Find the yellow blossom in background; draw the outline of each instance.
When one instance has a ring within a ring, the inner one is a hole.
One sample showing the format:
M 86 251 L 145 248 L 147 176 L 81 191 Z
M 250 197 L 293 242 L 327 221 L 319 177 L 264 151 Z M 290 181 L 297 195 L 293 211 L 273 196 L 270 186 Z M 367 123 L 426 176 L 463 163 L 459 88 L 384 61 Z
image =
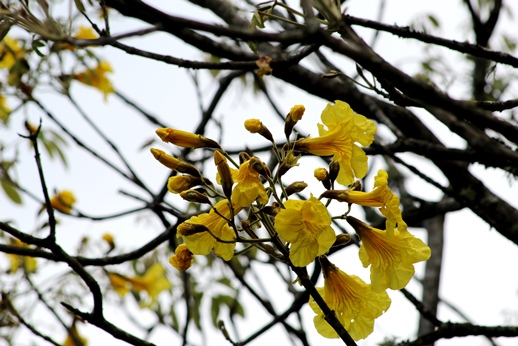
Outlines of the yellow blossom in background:
M 77 39 L 92 40 L 96 39 L 99 37 L 92 27 L 89 27 L 81 25 L 73 36 L 73 38 Z M 67 43 L 63 43 L 61 46 L 61 49 L 70 50 L 74 50 L 77 48 Z
M 110 283 L 114 289 L 119 295 L 123 296 L 130 290 L 137 292 L 147 292 L 147 299 L 140 304 L 145 307 L 152 307 L 156 302 L 158 296 L 162 291 L 170 289 L 171 285 L 165 274 L 165 269 L 160 263 L 156 263 L 147 269 L 146 273 L 142 276 L 138 276 L 130 278 L 114 273 L 108 273 Z
M 9 260 L 10 264 L 10 273 L 16 273 L 20 267 L 24 267 L 28 273 L 32 273 L 36 271 L 37 265 L 37 259 L 29 256 L 24 256 L 13 254 L 6 254 Z M 29 248 L 29 245 L 16 238 L 10 238 L 10 245 L 22 248 Z
M 99 37 L 92 27 L 89 27 L 81 25 L 76 32 L 76 35 L 75 33 L 74 38 L 81 39 L 96 39 Z
M 64 213 L 70 213 L 74 204 L 76 201 L 76 199 L 72 191 L 66 190 L 64 190 L 59 192 L 56 195 L 51 198 L 50 202 L 52 207 L 57 210 Z
M 0 45 L 0 68 L 10 69 L 14 66 L 16 62 L 24 57 L 25 51 L 21 47 L 18 40 L 12 38 L 8 36 L 5 36 L 2 41 Z
M 296 200 L 288 200 L 284 203 L 285 209 L 283 209 L 275 216 L 275 229 L 282 239 L 292 244 L 290 250 L 290 259 L 294 266 L 302 267 L 312 263 L 317 256 L 325 254 L 333 244 L 336 238 L 333 228 L 331 226 L 331 218 L 325 205 L 312 195 L 309 200 L 304 201 Z
M 233 257 L 234 253 L 235 243 L 225 243 L 217 241 L 214 237 L 215 236 L 222 240 L 229 241 L 233 241 L 236 236 L 234 230 L 228 225 L 228 221 L 225 218 L 230 219 L 231 212 L 228 206 L 228 200 L 224 199 L 216 203 L 209 213 L 205 213 L 192 217 L 188 220 L 178 226 L 177 236 L 182 237 L 187 247 L 193 254 L 200 255 L 208 255 L 213 248 L 216 255 L 227 261 Z M 189 232 L 192 226 L 200 225 L 211 231 L 213 236 L 208 231 L 194 232 Z M 234 211 L 236 215 L 242 208 L 234 206 Z M 223 215 L 224 219 L 213 210 L 218 210 L 219 214 Z
M 1 122 L 5 124 L 8 122 L 11 111 L 11 110 L 7 103 L 7 99 L 2 95 L 0 95 L 0 122 Z
M 372 333 L 374 326 L 374 320 L 384 313 L 390 307 L 391 301 L 388 295 L 385 291 L 381 292 L 376 292 L 372 291 L 370 286 L 356 276 L 351 276 L 342 271 L 328 261 L 327 259 L 323 259 L 322 264 L 324 279 L 324 288 L 316 288 L 330 309 L 334 311 L 338 319 L 354 340 L 359 340 L 365 338 Z M 310 298 L 310 306 L 317 315 L 314 318 L 314 325 L 318 332 L 323 336 L 329 338 L 338 338 L 338 334 L 328 323 L 325 319 L 323 312 L 314 300 Z
M 190 250 L 189 250 L 185 244 L 180 244 L 176 249 L 174 255 L 170 257 L 169 261 L 171 265 L 180 271 L 184 271 L 191 267 L 194 260 L 194 256 Z
M 246 160 L 240 167 L 239 170 L 231 169 L 233 181 L 237 183 L 232 192 L 232 202 L 241 207 L 248 207 L 257 199 L 262 204 L 266 204 L 268 200 L 268 196 L 265 188 L 259 177 L 259 173 L 250 166 L 250 160 Z
M 70 330 L 64 343 L 63 342 L 63 346 L 78 346 L 81 344 L 77 343 L 76 343 L 75 339 L 81 341 L 84 346 L 88 345 L 88 340 L 84 337 L 79 334 L 76 327 L 75 322 L 70 328 Z
M 355 177 L 360 178 L 364 177 L 368 169 L 367 157 L 363 150 L 355 143 L 359 143 L 364 146 L 368 146 L 373 142 L 376 129 L 376 124 L 362 115 L 354 113 L 354 112 L 347 103 L 340 101 L 335 101 L 335 105 L 328 104 L 322 113 L 321 117 L 323 124 L 318 124 L 319 132 L 320 137 L 312 138 L 306 138 L 296 141 L 295 149 L 311 153 L 320 156 L 333 156 L 332 160 L 339 163 L 340 169 L 336 181 L 345 186 L 349 185 L 354 182 Z
M 130 288 L 130 284 L 127 278 L 118 274 L 109 272 L 107 274 L 111 285 L 114 290 L 121 296 L 123 296 L 128 292 Z
M 108 251 L 112 251 L 115 247 L 116 246 L 115 244 L 114 237 L 112 234 L 108 233 L 104 233 L 102 236 L 102 240 L 104 240 L 108 245 L 110 250 Z
M 351 190 L 347 191 L 345 200 L 348 202 L 370 207 L 379 207 L 380 212 L 386 217 L 386 230 L 389 235 L 393 235 L 396 224 L 400 233 L 407 232 L 407 224 L 403 221 L 400 207 L 400 200 L 391 190 L 388 186 L 388 173 L 383 170 L 379 170 L 375 180 L 373 191 L 367 193 L 365 192 Z
M 116 92 L 110 81 L 105 74 L 113 72 L 111 65 L 106 61 L 101 61 L 96 67 L 92 69 L 88 69 L 81 73 L 74 75 L 73 78 L 86 85 L 92 86 L 100 91 L 104 94 L 104 99 L 106 100 L 109 94 Z
M 403 289 L 413 276 L 415 271 L 413 264 L 419 262 L 424 261 L 429 259 L 431 255 L 431 250 L 424 242 L 417 238 L 407 231 L 401 233 L 396 229 L 393 235 L 389 236 L 387 232 L 369 226 L 361 221 L 349 216 L 347 220 L 353 227 L 360 237 L 362 242 L 360 247 L 359 254 L 360 259 L 364 267 L 370 266 L 371 275 L 370 275 L 372 290 L 378 292 L 384 291 L 388 288 L 395 290 Z

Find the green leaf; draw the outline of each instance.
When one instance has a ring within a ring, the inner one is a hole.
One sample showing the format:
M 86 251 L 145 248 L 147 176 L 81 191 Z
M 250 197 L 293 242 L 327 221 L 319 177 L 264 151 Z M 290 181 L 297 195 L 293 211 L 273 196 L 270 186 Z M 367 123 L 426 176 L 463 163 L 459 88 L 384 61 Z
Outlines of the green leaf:
M 12 201 L 17 204 L 22 204 L 22 200 L 21 196 L 15 188 L 8 182 L 4 179 L 0 179 L 0 182 L 2 187 L 4 191 L 11 201 Z
M 43 47 L 46 45 L 40 40 L 33 40 L 31 44 L 32 48 L 36 53 L 37 55 L 41 57 L 45 57 L 45 54 L 40 51 L 39 48 Z

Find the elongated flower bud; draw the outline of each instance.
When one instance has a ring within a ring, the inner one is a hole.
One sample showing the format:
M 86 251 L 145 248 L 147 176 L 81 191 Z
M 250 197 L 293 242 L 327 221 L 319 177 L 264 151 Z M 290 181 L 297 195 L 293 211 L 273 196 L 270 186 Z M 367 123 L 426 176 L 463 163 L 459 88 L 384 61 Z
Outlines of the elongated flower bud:
M 157 160 L 165 166 L 173 170 L 183 173 L 189 174 L 197 177 L 201 177 L 200 172 L 192 165 L 186 162 L 176 158 L 170 155 L 159 149 L 151 148 L 150 150 L 156 160 Z
M 321 194 L 319 198 L 327 198 L 336 200 L 340 202 L 348 202 L 348 195 L 347 190 L 328 190 Z
M 221 183 L 224 194 L 230 201 L 232 192 L 233 183 L 234 184 L 229 165 L 228 165 L 226 157 L 217 149 L 214 153 L 214 161 L 220 176 Z
M 289 186 L 288 185 L 285 189 L 286 192 L 288 196 L 289 196 L 295 193 L 298 193 L 304 190 L 308 185 L 308 184 L 302 181 L 292 182 Z
M 271 172 L 266 164 L 256 157 L 252 157 L 250 160 L 250 167 L 260 174 L 267 177 L 271 177 Z
M 205 147 L 218 149 L 220 146 L 218 143 L 211 139 L 205 137 L 201 135 L 185 131 L 168 128 L 161 128 L 156 130 L 156 134 L 165 142 L 173 144 L 181 147 L 188 148 L 201 148 Z
M 293 152 L 293 150 L 289 150 L 285 158 L 280 165 L 276 174 L 280 177 L 284 175 L 288 170 L 294 167 L 299 165 L 298 160 L 300 159 L 301 155 L 295 156 Z
M 195 190 L 187 190 L 181 192 L 180 195 L 183 199 L 190 202 L 201 203 L 210 204 L 210 201 L 207 196 Z
M 331 187 L 331 183 L 329 179 L 329 175 L 328 171 L 324 168 L 320 167 L 315 169 L 314 174 L 315 178 L 321 182 L 328 191 Z
M 167 186 L 169 191 L 176 194 L 180 193 L 193 187 L 199 185 L 203 184 L 203 180 L 201 178 L 190 175 L 178 175 L 169 178 Z
M 334 182 L 338 176 L 340 170 L 340 166 L 338 161 L 331 161 L 329 165 L 329 179 L 332 185 L 333 182 L 334 184 Z
M 254 133 L 258 133 L 271 142 L 273 142 L 273 137 L 270 131 L 263 124 L 259 119 L 249 119 L 245 121 L 245 127 L 249 132 Z
M 302 105 L 296 105 L 291 108 L 291 109 L 288 115 L 287 114 L 284 130 L 287 139 L 290 135 L 295 125 L 302 117 L 305 111 L 305 107 Z
M 181 237 L 180 236 L 184 237 L 193 235 L 199 233 L 205 232 L 209 229 L 205 226 L 200 224 L 193 224 L 186 222 L 182 222 L 177 228 L 177 237 Z

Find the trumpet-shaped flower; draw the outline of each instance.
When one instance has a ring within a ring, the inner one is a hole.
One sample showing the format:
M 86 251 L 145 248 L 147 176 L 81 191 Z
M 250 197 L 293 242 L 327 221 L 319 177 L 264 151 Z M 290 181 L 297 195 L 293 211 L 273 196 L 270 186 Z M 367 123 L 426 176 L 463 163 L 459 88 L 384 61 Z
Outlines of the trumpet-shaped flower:
M 73 206 L 76 201 L 76 199 L 72 191 L 66 190 L 64 190 L 59 192 L 56 195 L 51 198 L 50 203 L 53 208 L 59 211 L 67 214 L 71 211 Z
M 319 132 L 320 137 L 312 138 L 305 138 L 296 142 L 296 149 L 314 154 L 320 156 L 333 156 L 332 160 L 339 163 L 340 169 L 336 181 L 343 185 L 349 185 L 353 182 L 355 177 L 360 178 L 364 177 L 368 169 L 367 157 L 363 150 L 355 143 L 359 143 L 364 146 L 370 145 L 373 141 L 376 130 L 376 124 L 362 115 L 354 113 L 347 103 L 340 101 L 335 101 L 335 105 L 328 104 L 322 113 L 321 117 L 323 124 L 318 124 Z
M 333 244 L 336 238 L 333 228 L 331 226 L 331 218 L 325 205 L 312 195 L 309 200 L 304 201 L 296 200 L 288 200 L 284 203 L 285 207 L 275 216 L 275 228 L 282 239 L 292 244 L 290 251 L 290 259 L 293 265 L 300 267 L 308 265 L 318 256 L 325 254 Z
M 5 36 L 0 44 L 0 68 L 11 69 L 15 65 L 17 61 L 22 59 L 25 55 L 25 51 L 20 47 L 18 40 L 12 38 L 8 36 Z
M 237 183 L 232 192 L 232 202 L 241 207 L 248 207 L 257 199 L 262 205 L 268 202 L 268 196 L 265 188 L 259 177 L 259 173 L 250 166 L 250 160 L 246 160 L 240 167 L 239 170 L 231 169 L 233 181 Z
M 28 256 L 24 256 L 13 254 L 6 254 L 10 262 L 10 272 L 13 273 L 17 272 L 20 267 L 24 267 L 28 273 L 32 273 L 36 271 L 37 266 L 37 262 L 35 258 Z M 23 248 L 29 248 L 29 245 L 16 238 L 11 238 L 10 242 L 12 246 Z
M 213 248 L 215 254 L 227 261 L 233 257 L 235 245 L 233 241 L 236 237 L 233 229 L 228 224 L 228 220 L 231 216 L 231 211 L 228 205 L 228 200 L 220 200 L 209 212 L 192 217 L 178 226 L 177 235 L 179 238 L 181 236 L 189 250 L 194 254 L 199 255 L 208 255 Z M 234 213 L 238 213 L 242 208 L 234 206 Z M 219 242 L 215 237 L 221 240 L 226 242 Z M 218 213 L 213 210 L 216 209 Z
M 194 257 L 192 253 L 185 244 L 181 244 L 177 246 L 174 255 L 170 257 L 169 261 L 171 265 L 180 271 L 184 271 L 191 267 L 194 260 Z
M 360 259 L 364 267 L 371 265 L 370 269 L 371 273 L 370 278 L 373 291 L 380 292 L 389 288 L 394 290 L 398 290 L 404 288 L 413 276 L 415 271 L 413 264 L 419 262 L 424 261 L 429 259 L 431 255 L 431 250 L 424 242 L 417 238 L 407 231 L 401 233 L 396 229 L 393 235 L 389 236 L 387 232 L 371 227 L 363 222 L 352 217 L 347 217 L 347 221 L 351 224 L 360 237 L 362 241 L 359 252 Z
M 88 69 L 81 73 L 74 75 L 73 78 L 86 85 L 92 86 L 100 91 L 104 94 L 104 99 L 106 100 L 109 94 L 116 92 L 110 81 L 105 74 L 113 72 L 111 65 L 106 61 L 101 61 L 98 66 L 92 69 Z
M 396 225 L 400 233 L 407 232 L 407 224 L 403 221 L 401 211 L 399 207 L 400 203 L 399 199 L 391 190 L 388 186 L 388 174 L 383 170 L 379 170 L 377 175 L 375 178 L 374 189 L 369 193 L 350 190 L 345 193 L 345 201 L 369 207 L 379 207 L 380 212 L 386 217 L 386 233 L 391 236 L 394 232 Z
M 131 278 L 114 273 L 107 273 L 111 284 L 114 289 L 119 295 L 124 296 L 130 289 L 136 292 L 146 292 L 148 297 L 149 298 L 142 303 L 142 306 L 150 307 L 154 305 L 159 294 L 163 291 L 171 288 L 171 284 L 165 275 L 165 269 L 161 264 L 156 263 L 147 269 L 146 273 L 142 276 L 138 276 Z
M 372 333 L 374 326 L 374 320 L 378 317 L 390 307 L 391 301 L 386 292 L 374 292 L 369 285 L 364 282 L 357 276 L 351 276 L 342 271 L 328 261 L 324 257 L 322 261 L 324 280 L 324 288 L 316 288 L 330 309 L 334 311 L 338 319 L 354 340 L 359 340 L 365 338 Z M 317 315 L 314 318 L 314 325 L 318 332 L 323 336 L 329 338 L 338 338 L 336 331 L 328 324 L 322 311 L 315 301 L 311 298 L 310 306 Z

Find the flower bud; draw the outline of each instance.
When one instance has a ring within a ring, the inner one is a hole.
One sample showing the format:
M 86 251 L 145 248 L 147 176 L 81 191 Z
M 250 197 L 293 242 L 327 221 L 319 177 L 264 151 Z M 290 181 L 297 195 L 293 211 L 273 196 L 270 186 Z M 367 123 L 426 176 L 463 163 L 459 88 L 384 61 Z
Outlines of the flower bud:
M 329 165 L 329 179 L 331 183 L 332 184 L 333 184 L 337 177 L 340 169 L 340 166 L 338 161 L 331 161 Z
M 291 108 L 291 109 L 288 115 L 287 114 L 284 130 L 287 139 L 290 135 L 295 125 L 302 117 L 305 111 L 305 107 L 302 105 L 296 105 Z
M 300 159 L 301 155 L 295 156 L 293 152 L 293 150 L 289 150 L 285 158 L 280 165 L 277 174 L 280 177 L 284 175 L 287 171 L 293 167 L 298 166 L 298 160 Z
M 314 175 L 317 180 L 321 181 L 325 188 L 328 190 L 331 188 L 331 183 L 329 179 L 329 175 L 328 171 L 324 168 L 320 167 L 321 168 L 316 168 L 314 172 Z
M 201 177 L 200 172 L 192 165 L 186 162 L 176 158 L 170 155 L 159 149 L 151 148 L 150 150 L 153 155 L 160 163 L 169 168 L 178 172 L 183 173 L 189 174 L 197 177 Z
M 308 185 L 308 184 L 302 181 L 292 182 L 289 186 L 288 185 L 285 189 L 287 195 L 289 196 L 295 193 L 298 193 L 304 190 Z
M 195 186 L 200 185 L 204 182 L 201 178 L 190 175 L 178 175 L 169 178 L 167 186 L 169 191 L 175 194 L 177 194 L 189 189 Z
M 211 204 L 210 203 L 210 201 L 207 196 L 195 190 L 188 190 L 180 192 L 180 196 L 185 200 L 190 202 Z
M 223 191 L 225 196 L 230 200 L 232 192 L 233 180 L 230 169 L 229 165 L 228 165 L 226 157 L 217 149 L 214 153 L 214 161 L 218 171 L 220 178 Z
M 246 152 L 240 152 L 239 155 L 239 160 L 241 166 L 244 162 L 245 162 L 249 160 L 252 157 Z
M 113 235 L 109 233 L 105 233 L 104 235 L 103 233 L 102 240 L 104 240 L 109 246 L 109 251 L 111 251 L 115 248 L 115 244 Z
M 180 271 L 184 271 L 191 267 L 194 260 L 194 256 L 190 250 L 189 250 L 185 244 L 180 244 L 175 251 L 175 255 L 171 256 L 169 259 L 170 264 L 174 267 Z
M 266 164 L 256 157 L 252 157 L 250 160 L 250 167 L 260 174 L 267 177 L 271 177 L 271 173 L 269 169 Z
M 323 198 L 327 198 L 336 200 L 340 202 L 348 202 L 348 195 L 347 190 L 328 190 L 326 191 L 320 195 L 319 199 Z
M 346 233 L 343 233 L 336 236 L 336 239 L 332 247 L 336 247 L 345 245 L 351 242 L 351 237 L 350 235 Z
M 271 142 L 273 142 L 273 137 L 271 133 L 262 123 L 259 119 L 249 119 L 245 121 L 244 125 L 247 130 L 252 133 L 258 133 Z
M 201 148 L 205 147 L 218 149 L 220 146 L 218 143 L 201 135 L 185 131 L 172 129 L 173 128 L 161 128 L 156 130 L 156 134 L 165 142 L 173 144 L 181 147 L 188 148 Z

